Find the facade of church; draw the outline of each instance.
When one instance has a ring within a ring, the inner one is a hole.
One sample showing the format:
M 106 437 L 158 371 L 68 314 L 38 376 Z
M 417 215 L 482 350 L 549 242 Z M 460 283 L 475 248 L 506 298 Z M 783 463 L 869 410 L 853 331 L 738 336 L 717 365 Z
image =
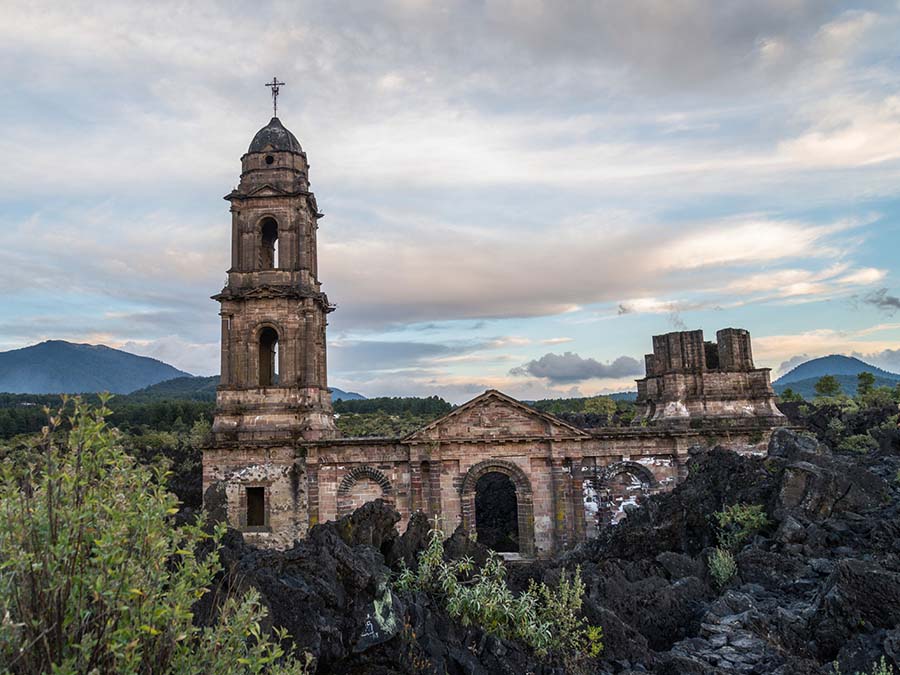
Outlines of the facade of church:
M 596 532 L 599 523 L 617 520 L 629 504 L 649 493 L 670 489 L 684 476 L 689 447 L 720 444 L 745 452 L 763 452 L 772 430 L 785 422 L 777 408 L 767 369 L 754 369 L 749 333 L 739 329 L 719 330 L 716 342 L 705 342 L 701 331 L 676 332 L 653 338 L 653 353 L 646 357 L 646 377 L 638 381 L 639 416 L 631 427 L 584 430 L 542 413 L 492 389 L 404 438 L 341 438 L 336 430 L 327 386 L 326 347 L 327 314 L 333 310 L 318 281 L 316 237 L 320 214 L 309 186 L 307 158 L 296 138 L 276 117 L 257 133 L 242 160 L 240 183 L 227 197 L 232 213 L 232 258 L 226 285 L 214 298 L 221 304 L 221 375 L 211 442 L 203 456 L 203 489 L 223 491 L 229 520 L 252 544 L 285 549 L 317 523 L 340 517 L 375 497 L 391 500 L 405 521 L 417 510 L 439 518 L 447 532 L 460 525 L 481 535 L 504 520 L 504 550 L 525 557 L 543 557 L 573 545 Z M 510 495 L 502 502 L 491 501 L 493 493 Z

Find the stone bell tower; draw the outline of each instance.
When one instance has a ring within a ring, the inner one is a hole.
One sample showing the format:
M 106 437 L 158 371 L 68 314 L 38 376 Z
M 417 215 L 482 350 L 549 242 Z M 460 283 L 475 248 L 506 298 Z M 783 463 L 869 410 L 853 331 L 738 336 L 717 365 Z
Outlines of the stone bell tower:
M 307 157 L 295 136 L 275 117 L 256 134 L 243 158 L 239 185 L 225 199 L 231 203 L 232 225 L 231 264 L 224 289 L 212 298 L 221 303 L 221 381 L 218 388 L 213 433 L 214 447 L 249 452 L 253 448 L 289 447 L 297 441 L 326 438 L 335 434 L 326 370 L 326 315 L 333 310 L 317 279 L 317 221 L 320 216 L 313 193 L 309 190 Z

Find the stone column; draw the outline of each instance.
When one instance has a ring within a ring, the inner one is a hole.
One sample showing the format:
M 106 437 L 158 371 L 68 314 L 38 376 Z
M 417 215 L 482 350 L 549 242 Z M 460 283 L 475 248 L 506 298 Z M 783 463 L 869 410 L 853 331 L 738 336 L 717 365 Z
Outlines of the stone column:
M 319 471 L 318 454 L 317 450 L 308 447 L 306 453 L 305 467 L 307 482 L 307 508 L 308 514 L 307 523 L 307 527 L 311 528 L 320 522 L 319 476 Z
M 231 266 L 232 270 L 237 270 L 241 269 L 240 250 L 241 236 L 239 216 L 239 212 L 232 208 L 232 237 L 231 260 Z
M 221 342 L 220 382 L 223 386 L 231 384 L 232 375 L 231 372 L 231 328 L 232 318 L 230 314 L 221 314 L 222 335 Z
M 417 448 L 414 446 L 410 451 L 410 460 L 409 464 L 410 478 L 410 484 L 409 505 L 410 515 L 420 510 L 425 511 L 425 506 L 426 502 L 423 493 L 423 479 L 430 479 L 430 467 L 427 461 L 421 461 L 418 455 Z
M 563 457 L 551 457 L 550 462 L 553 516 L 552 520 L 553 524 L 554 546 L 556 553 L 567 548 L 572 539 L 571 524 L 574 517 L 572 505 L 571 482 L 571 467 L 567 459 Z

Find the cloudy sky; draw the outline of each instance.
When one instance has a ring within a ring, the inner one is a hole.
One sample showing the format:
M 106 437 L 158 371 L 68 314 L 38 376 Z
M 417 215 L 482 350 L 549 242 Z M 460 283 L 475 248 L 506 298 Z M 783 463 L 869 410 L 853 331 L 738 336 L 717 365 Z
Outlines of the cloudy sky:
M 807 358 L 839 351 L 900 372 L 900 5 L 896 2 L 670 0 L 541 2 L 537 0 L 233 3 L 19 3 L 3 0 L 0 28 L 0 172 L 0 350 L 54 338 L 105 344 L 157 357 L 195 374 L 217 373 L 218 307 L 208 297 L 220 289 L 229 260 L 230 217 L 223 197 L 237 183 L 242 152 L 272 112 L 265 83 L 275 74 L 284 81 L 278 116 L 300 139 L 311 161 L 311 182 L 321 208 L 320 277 L 337 309 L 329 324 L 330 384 L 369 395 L 438 394 L 459 402 L 491 386 L 528 398 L 632 389 L 653 334 L 688 328 L 744 327 L 752 331 L 756 363 L 779 370 Z

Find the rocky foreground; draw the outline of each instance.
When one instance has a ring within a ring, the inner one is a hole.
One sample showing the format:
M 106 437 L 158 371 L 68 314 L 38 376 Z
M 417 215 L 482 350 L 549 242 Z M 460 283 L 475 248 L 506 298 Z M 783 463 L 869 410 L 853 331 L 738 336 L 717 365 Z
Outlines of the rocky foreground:
M 863 455 L 835 454 L 813 439 L 783 429 L 774 434 L 767 457 L 742 457 L 722 449 L 697 453 L 690 461 L 688 479 L 671 493 L 653 497 L 617 526 L 557 559 L 510 567 L 509 584 L 521 590 L 531 578 L 554 583 L 562 571 L 580 566 L 587 590 L 583 609 L 590 622 L 604 627 L 606 648 L 598 660 L 580 663 L 580 671 L 595 673 L 757 673 L 796 675 L 819 673 L 869 673 L 881 656 L 900 673 L 900 456 L 888 448 Z M 264 595 L 273 625 L 284 627 L 297 648 L 312 653 L 320 673 L 563 673 L 563 664 L 539 660 L 523 646 L 489 636 L 476 627 L 460 627 L 428 595 L 396 592 L 391 584 L 401 561 L 413 566 L 430 527 L 422 515 L 414 517 L 403 536 L 394 528 L 400 517 L 386 504 L 374 501 L 342 520 L 314 527 L 309 537 L 286 552 L 259 551 L 244 544 L 238 532 L 228 533 L 222 553 L 226 571 L 218 596 L 252 585 Z M 736 552 L 737 575 L 723 587 L 710 576 L 707 561 L 720 533 L 711 515 L 732 504 L 762 505 L 769 522 Z M 457 532 L 447 544 L 447 554 L 483 557 L 485 551 Z

